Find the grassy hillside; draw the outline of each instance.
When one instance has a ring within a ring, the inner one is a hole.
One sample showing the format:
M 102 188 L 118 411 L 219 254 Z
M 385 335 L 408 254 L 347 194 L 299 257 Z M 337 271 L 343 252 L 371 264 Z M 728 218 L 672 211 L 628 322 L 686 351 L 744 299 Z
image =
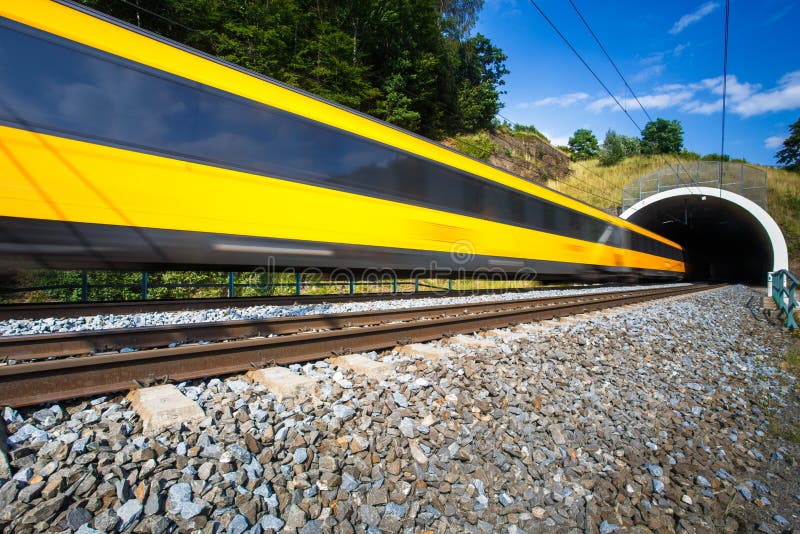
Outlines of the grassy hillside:
M 638 156 L 629 158 L 614 166 L 600 166 L 597 160 L 593 160 L 571 163 L 572 175 L 561 182 L 549 181 L 549 186 L 593 205 L 606 209 L 612 209 L 621 204 L 621 190 L 623 185 L 649 172 L 665 165 L 664 159 L 656 156 Z M 791 267 L 794 272 L 800 271 L 800 174 L 755 165 L 767 172 L 767 203 L 768 211 L 784 233 L 789 251 Z M 587 189 L 595 194 L 585 193 L 575 188 Z M 671 158 L 670 163 L 675 164 L 675 160 Z

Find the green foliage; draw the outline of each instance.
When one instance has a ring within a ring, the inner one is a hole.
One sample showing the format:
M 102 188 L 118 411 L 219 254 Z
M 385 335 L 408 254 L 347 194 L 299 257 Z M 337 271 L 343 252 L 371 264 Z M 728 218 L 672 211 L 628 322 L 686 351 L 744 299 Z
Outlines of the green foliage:
M 538 138 L 548 143 L 551 141 L 533 125 L 513 124 L 510 130 L 511 134 L 518 137 L 529 136 L 533 136 Z M 569 151 L 568 146 L 563 150 Z
M 701 159 L 701 155 L 696 152 L 690 151 L 684 147 L 680 154 L 680 159 L 687 161 L 697 161 Z
M 496 146 L 486 132 L 479 132 L 478 134 L 470 135 L 463 135 L 455 136 L 453 140 L 458 150 L 475 158 L 485 160 L 496 150 Z
M 572 160 L 584 160 L 593 158 L 597 156 L 599 149 L 598 141 L 594 134 L 589 129 L 577 129 L 568 141 L 569 150 L 572 155 Z
M 679 153 L 683 146 L 683 129 L 679 121 L 675 120 L 668 120 L 659 118 L 654 121 L 648 122 L 642 132 L 641 151 L 644 154 L 654 154 Z
M 219 0 L 137 0 L 136 4 L 114 0 L 80 0 L 86 4 L 116 17 L 244 67 L 430 137 L 438 137 L 459 132 L 471 132 L 490 127 L 500 107 L 506 56 L 483 35 L 470 36 L 484 0 L 417 0 L 342 2 L 331 0 L 250 0 L 242 3 Z
M 626 158 L 640 153 L 640 143 L 639 139 L 619 134 L 612 130 L 608 130 L 599 154 L 599 163 L 604 166 L 614 165 Z
M 783 166 L 787 170 L 795 172 L 800 172 L 800 118 L 790 125 L 790 135 L 783 141 L 783 147 L 775 154 L 778 164 Z
M 705 155 L 700 158 L 704 161 L 717 161 L 728 162 L 732 160 L 728 154 L 724 154 L 720 155 L 719 153 L 710 153 Z

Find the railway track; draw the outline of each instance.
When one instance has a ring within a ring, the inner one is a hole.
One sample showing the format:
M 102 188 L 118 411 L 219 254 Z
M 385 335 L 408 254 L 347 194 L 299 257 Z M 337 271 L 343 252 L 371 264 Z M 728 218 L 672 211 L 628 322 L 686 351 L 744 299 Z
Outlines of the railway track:
M 126 314 L 148 312 L 162 312 L 270 305 L 300 305 L 311 304 L 431 298 L 442 297 L 457 297 L 522 292 L 531 292 L 556 289 L 570 289 L 570 285 L 549 285 L 534 288 L 489 289 L 471 290 L 443 290 L 413 292 L 345 294 L 275 296 L 259 297 L 205 298 L 92 302 L 14 304 L 0 304 L 0 320 L 15 319 L 33 319 L 49 317 L 73 317 L 104 314 Z M 603 285 L 591 287 L 609 287 Z
M 550 298 L 426 307 L 364 313 L 360 312 L 219 323 L 0 338 L 0 353 L 4 358 L 24 361 L 0 367 L 0 405 L 22 406 L 129 389 L 138 386 L 242 372 L 254 368 L 303 362 L 338 354 L 375 350 L 485 329 L 564 316 L 712 289 L 720 286 L 694 285 L 663 289 L 628 291 Z M 87 353 L 123 346 L 147 350 L 98 354 Z M 198 340 L 218 342 L 203 344 L 192 343 L 171 347 L 164 345 Z

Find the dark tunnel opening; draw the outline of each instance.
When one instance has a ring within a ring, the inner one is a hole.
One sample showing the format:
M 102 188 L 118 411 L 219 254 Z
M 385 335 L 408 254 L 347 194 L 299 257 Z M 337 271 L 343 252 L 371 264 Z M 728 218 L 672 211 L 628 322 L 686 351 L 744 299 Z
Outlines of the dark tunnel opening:
M 684 247 L 687 281 L 708 281 L 764 284 L 768 273 L 773 268 L 773 247 L 767 232 L 757 218 L 744 208 L 730 201 L 713 196 L 690 195 L 667 198 L 644 207 L 630 216 L 628 220 L 676 242 Z

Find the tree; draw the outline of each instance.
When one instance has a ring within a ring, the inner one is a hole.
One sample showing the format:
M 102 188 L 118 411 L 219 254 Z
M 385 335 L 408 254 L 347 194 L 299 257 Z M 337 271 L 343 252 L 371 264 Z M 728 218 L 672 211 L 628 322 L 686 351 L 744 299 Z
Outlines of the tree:
M 609 130 L 606 135 L 599 154 L 599 162 L 601 165 L 608 166 L 616 164 L 626 158 L 640 153 L 640 141 L 636 138 L 618 134 L 613 130 Z
M 592 131 L 587 129 L 577 129 L 568 141 L 569 149 L 572 155 L 572 160 L 582 160 L 594 158 L 598 153 L 599 149 L 598 141 Z
M 790 125 L 790 135 L 783 141 L 783 148 L 778 151 L 775 155 L 777 159 L 778 164 L 782 165 L 787 170 L 800 172 L 800 118 Z
M 653 154 L 676 153 L 680 152 L 683 146 L 683 129 L 679 121 L 675 120 L 668 120 L 659 118 L 654 121 L 648 122 L 642 132 L 641 148 L 643 153 L 648 154 Z

